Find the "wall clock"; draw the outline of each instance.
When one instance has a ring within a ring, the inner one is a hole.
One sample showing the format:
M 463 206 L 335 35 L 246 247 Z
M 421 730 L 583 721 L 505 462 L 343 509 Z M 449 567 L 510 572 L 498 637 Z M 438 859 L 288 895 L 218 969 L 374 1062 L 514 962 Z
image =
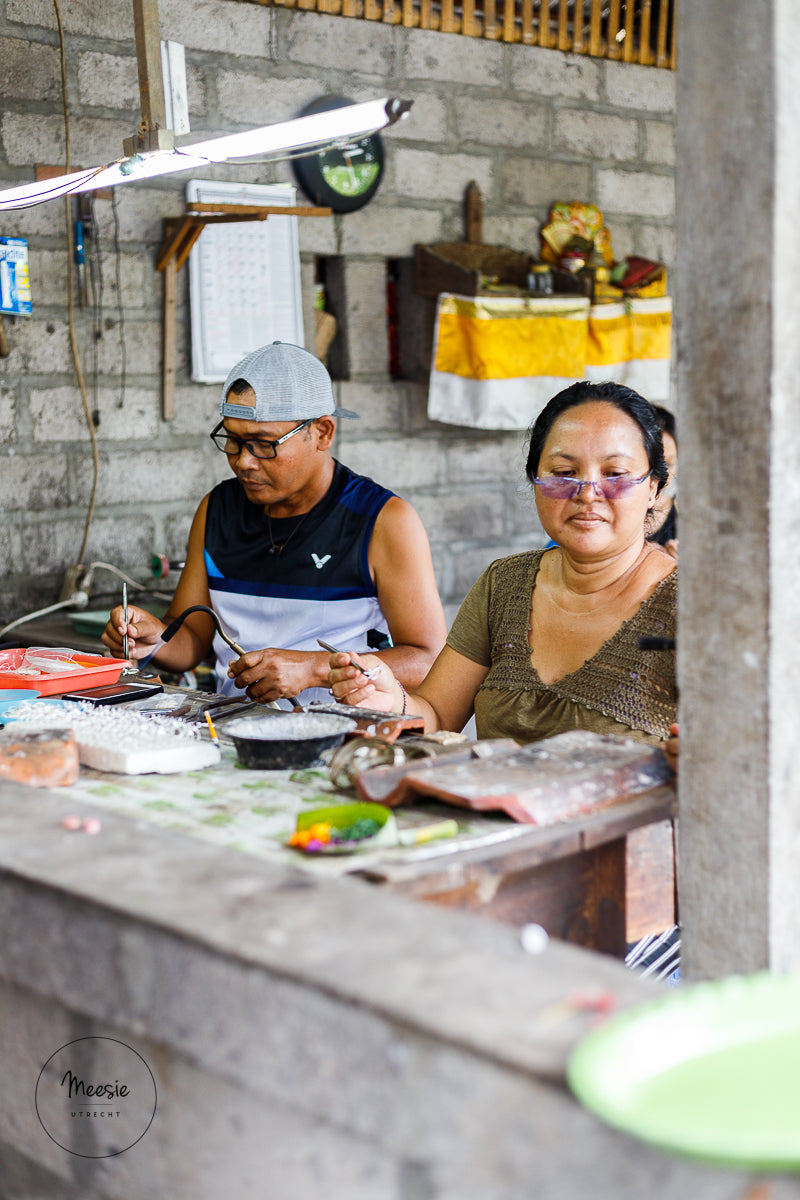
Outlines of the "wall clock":
M 379 188 L 384 172 L 384 148 L 380 135 L 376 133 L 338 147 L 318 150 L 292 160 L 293 170 L 298 183 L 305 194 L 315 205 L 330 207 L 336 214 L 357 211 L 371 200 Z M 352 101 L 340 96 L 324 96 L 308 105 L 300 115 L 304 116 L 350 105 Z

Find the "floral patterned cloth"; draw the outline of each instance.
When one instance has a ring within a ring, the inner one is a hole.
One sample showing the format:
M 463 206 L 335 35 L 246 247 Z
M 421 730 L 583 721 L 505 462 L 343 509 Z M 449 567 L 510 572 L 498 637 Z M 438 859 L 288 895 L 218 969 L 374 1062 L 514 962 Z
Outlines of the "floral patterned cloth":
M 355 796 L 335 789 L 324 766 L 290 771 L 249 770 L 239 766 L 234 748 L 223 743 L 221 763 L 205 769 L 170 775 L 123 775 L 100 772 L 82 767 L 78 782 L 57 792 L 69 798 L 70 811 L 78 812 L 82 801 L 137 819 L 278 862 L 309 864 L 326 874 L 339 875 L 361 870 L 380 860 L 406 860 L 414 856 L 436 853 L 436 842 L 422 847 L 383 848 L 350 855 L 325 856 L 300 854 L 284 844 L 295 828 L 297 814 L 311 808 L 351 802 Z M 502 816 L 478 817 L 449 807 L 432 805 L 395 810 L 399 826 L 425 825 L 446 815 L 458 819 L 460 840 L 468 843 L 495 830 L 506 833 L 512 823 Z M 453 840 L 439 844 L 452 850 Z

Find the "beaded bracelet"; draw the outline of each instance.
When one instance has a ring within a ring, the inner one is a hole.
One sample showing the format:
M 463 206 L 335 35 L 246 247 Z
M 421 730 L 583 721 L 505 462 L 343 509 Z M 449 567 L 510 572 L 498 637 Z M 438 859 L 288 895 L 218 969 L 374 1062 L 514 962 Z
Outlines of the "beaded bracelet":
M 402 693 L 403 699 L 403 703 L 401 713 L 406 715 L 407 707 L 407 695 L 406 691 L 401 682 L 397 680 L 398 685 Z

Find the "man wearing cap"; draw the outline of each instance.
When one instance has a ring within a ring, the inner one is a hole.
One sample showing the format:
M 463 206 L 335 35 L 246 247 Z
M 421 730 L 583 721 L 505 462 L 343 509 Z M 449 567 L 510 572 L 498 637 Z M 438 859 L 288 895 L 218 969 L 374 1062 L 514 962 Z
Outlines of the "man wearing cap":
M 196 604 L 213 608 L 227 636 L 248 651 L 239 658 L 220 636 L 209 614 L 194 612 L 154 656 L 155 664 L 177 673 L 194 668 L 214 646 L 219 691 L 236 696 L 241 688 L 261 703 L 285 697 L 326 700 L 329 653 L 318 646 L 317 638 L 351 649 L 377 649 L 407 688 L 418 685 L 444 643 L 446 627 L 425 529 L 412 506 L 370 479 L 353 473 L 330 454 L 337 418 L 359 415 L 336 406 L 328 373 L 319 360 L 298 346 L 277 342 L 249 354 L 231 370 L 221 392 L 221 420 L 211 435 L 237 477 L 218 484 L 200 503 L 192 524 L 185 566 L 164 622 L 139 607 L 128 606 L 129 658 L 140 659 L 151 655 L 171 618 Z M 106 645 L 120 654 L 125 627 L 121 608 L 115 608 L 102 637 Z

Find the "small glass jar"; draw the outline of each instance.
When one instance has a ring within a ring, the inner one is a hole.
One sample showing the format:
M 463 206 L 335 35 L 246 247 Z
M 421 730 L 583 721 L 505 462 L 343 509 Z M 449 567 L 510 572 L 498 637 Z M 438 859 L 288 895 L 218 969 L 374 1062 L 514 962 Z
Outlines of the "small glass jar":
M 529 270 L 527 282 L 529 292 L 536 295 L 549 295 L 553 294 L 553 277 L 550 267 L 546 264 L 534 264 Z

